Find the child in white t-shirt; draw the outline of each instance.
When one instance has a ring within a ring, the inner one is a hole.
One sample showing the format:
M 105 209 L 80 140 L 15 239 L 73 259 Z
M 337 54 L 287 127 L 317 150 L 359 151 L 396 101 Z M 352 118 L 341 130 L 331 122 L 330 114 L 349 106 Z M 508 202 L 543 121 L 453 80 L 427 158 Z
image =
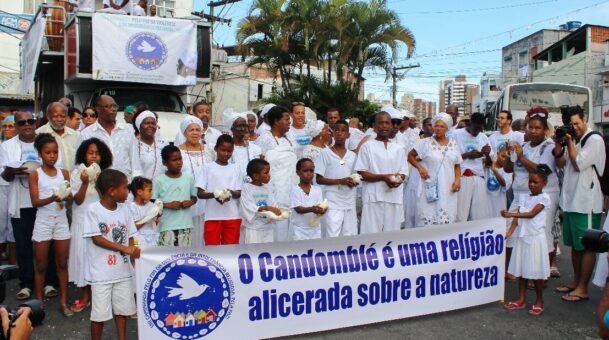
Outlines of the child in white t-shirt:
M 328 200 L 329 208 L 322 221 L 322 226 L 327 237 L 334 237 L 352 235 L 357 235 L 358 231 L 355 200 L 357 191 L 357 184 L 351 176 L 353 175 L 356 158 L 355 153 L 347 149 L 344 142 L 349 138 L 349 127 L 347 122 L 343 120 L 339 120 L 334 125 L 333 133 L 334 145 L 321 151 L 315 162 L 316 183 L 320 185 L 323 191 L 323 196 Z
M 159 241 L 159 232 L 156 226 L 156 220 L 158 217 L 144 223 L 136 223 L 140 220 L 155 206 L 151 201 L 152 193 L 152 181 L 146 177 L 137 176 L 132 181 L 130 185 L 130 190 L 134 197 L 133 201 L 128 203 L 130 211 L 134 220 L 138 232 L 134 235 L 135 245 L 140 246 L 156 246 Z
M 217 155 L 215 162 L 204 164 L 196 184 L 199 198 L 207 200 L 205 208 L 204 240 L 206 245 L 238 244 L 241 224 L 238 199 L 240 198 L 243 179 L 239 167 L 233 163 L 229 163 L 234 149 L 234 143 L 231 136 L 224 134 L 219 137 L 214 148 Z
M 85 281 L 91 285 L 92 298 L 91 321 L 91 338 L 101 340 L 104 322 L 112 319 L 114 314 L 115 323 L 117 328 L 118 338 L 126 338 L 126 317 L 135 314 L 136 310 L 132 281 L 132 262 L 140 256 L 140 249 L 134 245 L 133 235 L 137 232 L 132 216 L 125 202 L 129 194 L 127 177 L 118 170 L 106 169 L 100 173 L 96 185 L 101 196 L 101 200 L 90 205 L 86 212 L 83 236 L 89 240 L 87 248 L 87 263 L 85 275 Z
M 547 209 L 550 205 L 551 199 L 543 190 L 552 171 L 546 164 L 540 164 L 529 176 L 530 194 L 521 194 L 517 202 L 517 211 L 502 210 L 501 215 L 506 218 L 513 218 L 512 223 L 506 235 L 506 240 L 513 236 L 515 240 L 508 268 L 509 273 L 519 278 L 519 296 L 516 301 L 508 302 L 504 307 L 509 310 L 517 310 L 526 308 L 526 292 L 527 280 L 532 280 L 534 284 L 536 293 L 536 300 L 527 314 L 538 316 L 544 312 L 543 289 L 544 282 L 550 275 L 550 268 L 545 229 Z
M 243 239 L 245 244 L 274 242 L 274 232 L 275 224 L 273 220 L 259 214 L 265 212 L 270 212 L 277 216 L 282 214 L 281 210 L 277 208 L 273 191 L 272 186 L 268 185 L 270 178 L 270 164 L 266 161 L 262 159 L 253 159 L 248 163 L 247 170 L 248 179 L 251 183 L 244 183 L 242 188 L 240 202 L 240 209 L 244 227 L 244 235 Z
M 324 215 L 327 209 L 319 206 L 323 199 L 322 191 L 320 187 L 312 184 L 315 168 L 313 161 L 308 158 L 301 158 L 296 165 L 296 172 L 300 179 L 300 183 L 292 187 L 290 198 L 290 208 L 293 210 L 290 216 L 290 221 L 293 228 L 293 240 L 302 240 L 317 239 L 321 238 L 321 220 L 317 215 Z
M 492 162 L 491 166 L 488 170 L 488 174 L 486 179 L 489 201 L 489 205 L 491 209 L 490 213 L 491 217 L 500 217 L 501 211 L 507 209 L 507 200 L 506 191 L 511 186 L 512 180 L 512 173 L 507 173 L 504 169 L 504 165 L 507 161 L 507 149 L 504 148 L 497 152 L 497 158 Z

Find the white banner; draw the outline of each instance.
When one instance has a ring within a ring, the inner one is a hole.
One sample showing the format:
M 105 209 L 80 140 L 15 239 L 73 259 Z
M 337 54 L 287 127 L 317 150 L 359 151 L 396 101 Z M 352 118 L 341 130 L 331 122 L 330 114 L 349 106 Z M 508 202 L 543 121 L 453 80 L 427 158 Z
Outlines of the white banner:
M 93 34 L 93 78 L 99 80 L 123 81 L 172 85 L 196 85 L 196 67 L 197 61 L 196 36 L 196 24 L 190 20 L 186 20 L 94 13 L 92 26 Z
M 26 94 L 33 93 L 34 78 L 42 45 L 42 41 L 44 38 L 44 31 L 46 24 L 46 19 L 40 15 L 23 37 L 20 44 L 20 56 L 21 86 L 21 93 Z
M 322 240 L 249 245 L 210 247 L 199 249 L 156 247 L 144 248 L 136 265 L 139 339 L 173 338 L 178 339 L 258 339 L 327 330 L 428 314 L 485 304 L 504 299 L 504 219 L 498 218 L 466 223 Z

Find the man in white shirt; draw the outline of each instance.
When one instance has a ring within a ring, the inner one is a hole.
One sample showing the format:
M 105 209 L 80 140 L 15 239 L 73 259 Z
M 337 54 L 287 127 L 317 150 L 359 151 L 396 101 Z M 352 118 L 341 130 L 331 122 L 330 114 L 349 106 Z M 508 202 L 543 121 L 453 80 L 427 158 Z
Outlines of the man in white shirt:
M 493 153 L 497 154 L 498 151 L 504 148 L 509 141 L 513 141 L 518 142 L 521 146 L 524 142 L 524 133 L 517 131 L 513 131 L 511 127 L 512 121 L 512 115 L 510 111 L 504 110 L 499 113 L 497 119 L 497 123 L 498 131 L 495 132 L 489 137 L 490 143 Z
M 445 113 L 449 114 L 452 117 L 453 121 L 453 125 L 449 128 L 449 137 L 456 129 L 457 131 L 458 119 L 458 115 L 459 115 L 458 111 L 458 107 L 455 105 L 448 105 L 446 108 Z
M 133 5 L 133 10 L 132 15 L 135 16 L 146 16 L 147 2 L 147 0 L 139 0 L 138 4 L 134 6 Z
M 59 102 L 54 102 L 47 105 L 46 113 L 47 123 L 36 130 L 36 134 L 45 133 L 51 134 L 57 142 L 59 147 L 63 168 L 71 172 L 74 168 L 76 149 L 78 138 L 78 132 L 66 126 L 67 116 L 67 107 Z
M 481 132 L 485 124 L 485 116 L 480 113 L 473 113 L 471 116 L 471 123 L 469 127 L 455 130 L 452 137 L 456 141 L 463 158 L 461 165 L 461 187 L 458 193 L 458 197 L 459 207 L 457 217 L 458 222 L 488 218 L 491 216 L 488 196 L 486 186 L 484 166 L 490 164 L 493 154 L 488 137 Z
M 132 126 L 125 123 L 120 123 L 116 121 L 117 111 L 118 106 L 112 97 L 105 95 L 101 95 L 95 102 L 95 108 L 98 118 L 95 123 L 82 130 L 79 136 L 77 145 L 79 145 L 84 141 L 93 137 L 100 139 L 109 147 L 113 155 L 113 161 L 112 168 L 121 171 L 128 177 L 129 181 L 134 177 L 143 175 L 137 153 L 137 141 L 134 134 L 134 130 Z
M 575 132 L 575 136 L 568 135 L 556 140 L 554 152 L 557 166 L 564 168 L 564 177 L 560 200 L 560 206 L 563 211 L 563 237 L 565 245 L 572 247 L 571 254 L 574 273 L 573 281 L 565 286 L 557 288 L 557 292 L 567 293 L 561 299 L 571 302 L 576 302 L 588 299 L 588 283 L 595 265 L 596 254 L 584 250 L 581 239 L 586 230 L 591 228 L 600 229 L 604 198 L 597 174 L 603 175 L 606 157 L 604 140 L 599 134 L 592 131 L 587 125 L 587 119 L 580 107 L 576 105 L 570 117 L 571 124 Z M 566 148 L 561 145 L 566 143 Z

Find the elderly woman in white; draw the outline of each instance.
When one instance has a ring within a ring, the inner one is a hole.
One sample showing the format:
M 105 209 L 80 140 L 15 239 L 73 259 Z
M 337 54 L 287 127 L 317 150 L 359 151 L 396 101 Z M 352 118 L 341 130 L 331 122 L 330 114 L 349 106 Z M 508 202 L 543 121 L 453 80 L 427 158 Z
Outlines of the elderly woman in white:
M 305 126 L 305 133 L 312 138 L 311 142 L 305 147 L 302 153 L 302 158 L 309 158 L 315 162 L 316 159 L 322 150 L 328 146 L 332 142 L 332 138 L 329 129 L 328 125 L 324 122 L 320 120 L 308 120 Z
M 159 175 L 164 173 L 166 169 L 162 162 L 161 153 L 162 148 L 166 145 L 166 142 L 156 137 L 156 133 L 158 129 L 157 122 L 157 116 L 152 112 L 147 110 L 138 114 L 135 119 L 134 126 L 139 133 L 139 138 L 137 148 L 137 156 L 143 172 L 143 177 L 152 180 Z
M 259 146 L 247 139 L 248 129 L 248 116 L 251 112 L 235 112 L 231 109 L 228 109 L 223 112 L 223 122 L 225 130 L 230 132 L 232 134 L 234 143 L 234 150 L 230 162 L 237 165 L 245 178 L 246 174 L 246 169 L 249 162 L 250 161 L 257 158 L 261 158 L 262 150 Z
M 185 142 L 179 146 L 182 156 L 183 165 L 182 172 L 191 174 L 194 178 L 196 183 L 197 179 L 201 176 L 201 171 L 205 162 L 213 161 L 214 156 L 206 146 L 201 143 L 201 139 L 203 127 L 202 121 L 198 118 L 194 116 L 187 116 L 182 121 L 180 125 L 180 130 L 183 135 Z M 205 200 L 197 200 L 197 202 L 192 210 L 193 214 L 193 229 L 191 233 L 192 241 L 191 243 L 193 247 L 203 247 L 203 229 L 205 205 Z
M 417 218 L 415 222 L 416 226 L 422 226 L 452 223 L 456 221 L 458 205 L 457 193 L 460 188 L 460 165 L 462 158 L 456 142 L 448 137 L 448 130 L 452 123 L 452 117 L 444 112 L 433 117 L 434 135 L 418 142 L 408 155 L 408 161 L 419 171 L 421 179 L 418 190 L 417 209 Z

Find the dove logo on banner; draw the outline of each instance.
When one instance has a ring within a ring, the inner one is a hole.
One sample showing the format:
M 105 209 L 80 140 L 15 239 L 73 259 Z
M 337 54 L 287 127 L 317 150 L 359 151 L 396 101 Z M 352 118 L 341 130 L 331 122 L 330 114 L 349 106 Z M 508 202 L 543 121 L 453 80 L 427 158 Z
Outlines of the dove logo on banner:
M 166 336 L 175 339 L 196 339 L 204 337 L 212 332 L 226 319 L 230 316 L 234 299 L 234 285 L 226 271 L 218 262 L 204 254 L 196 253 L 189 254 L 176 254 L 161 263 L 155 269 L 151 279 L 147 281 L 142 296 L 142 301 L 145 306 L 145 321 L 155 327 Z
M 156 69 L 166 62 L 167 58 L 167 48 L 161 38 L 155 34 L 151 33 L 137 33 L 128 40 L 126 53 L 130 61 L 137 67 L 146 71 L 151 71 Z

